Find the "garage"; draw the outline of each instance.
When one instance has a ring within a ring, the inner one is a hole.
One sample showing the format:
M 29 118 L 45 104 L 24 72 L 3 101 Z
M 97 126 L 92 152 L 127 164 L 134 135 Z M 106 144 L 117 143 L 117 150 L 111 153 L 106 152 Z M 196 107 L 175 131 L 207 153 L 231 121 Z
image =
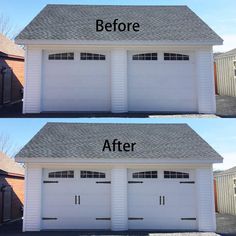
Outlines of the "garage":
M 42 209 L 42 229 L 110 229 L 110 174 L 108 171 L 80 170 L 49 170 L 45 169 L 44 171 Z
M 196 230 L 197 228 L 196 195 L 195 190 L 194 172 L 189 171 L 149 170 L 129 170 L 128 175 L 128 203 L 129 229 L 152 229 L 167 230 L 165 229 L 174 230 Z
M 188 112 L 197 112 L 197 95 L 196 82 L 194 68 L 194 54 L 190 52 L 163 52 L 152 50 L 154 51 L 128 51 L 128 111 L 145 111 Z
M 42 89 L 42 111 L 110 111 L 110 64 L 109 53 L 105 51 L 78 51 L 72 49 L 64 51 L 45 51 L 43 54 Z
M 222 157 L 188 125 L 183 124 L 88 123 L 49 122 L 27 143 L 16 157 L 18 162 L 26 164 L 26 191 L 25 196 L 23 231 L 29 231 L 75 229 L 97 229 L 117 231 L 137 230 L 174 231 L 200 231 L 211 232 L 215 231 L 215 217 L 213 184 L 212 163 L 222 163 Z M 135 143 L 133 151 L 127 151 L 127 145 Z M 107 139 L 112 145 L 104 150 Z M 119 143 L 124 143 L 121 150 Z

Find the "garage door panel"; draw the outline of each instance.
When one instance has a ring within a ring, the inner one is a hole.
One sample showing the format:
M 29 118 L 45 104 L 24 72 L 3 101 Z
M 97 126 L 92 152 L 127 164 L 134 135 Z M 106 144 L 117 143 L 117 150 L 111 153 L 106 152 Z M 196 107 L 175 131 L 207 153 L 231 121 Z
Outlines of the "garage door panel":
M 64 230 L 69 229 L 69 230 L 73 229 L 77 230 L 79 226 L 79 229 L 109 229 L 110 227 L 110 220 L 105 221 L 101 221 L 89 218 L 86 218 L 82 219 L 79 221 L 73 218 L 68 218 L 66 221 L 67 223 L 65 224 L 65 219 L 63 218 L 61 219 L 57 219 L 56 222 L 52 220 L 50 222 L 50 220 L 43 222 L 42 227 L 45 229 L 59 229 Z M 90 222 L 93 221 L 93 224 L 87 222 Z
M 61 178 L 53 178 L 59 183 L 43 183 L 43 199 L 42 216 L 48 218 L 58 218 L 55 220 L 42 220 L 43 229 L 110 229 L 110 221 L 106 218 L 110 218 L 110 184 L 98 184 L 95 182 L 106 181 L 110 181 L 110 173 L 107 171 L 100 171 L 106 174 L 106 178 L 101 179 L 97 178 L 81 178 L 80 176 L 81 170 L 74 170 L 74 178 L 63 179 Z M 45 170 L 44 172 L 44 179 L 50 182 L 52 179 L 48 178 L 49 174 L 55 170 Z M 74 199 L 77 195 L 78 199 Z
M 159 54 L 159 59 L 156 61 L 138 61 L 132 60 L 132 55 L 140 53 L 141 52 L 129 52 L 128 57 L 128 105 L 130 111 L 175 111 L 192 112 L 197 111 L 197 96 L 194 65 L 194 60 L 186 61 L 164 61 Z
M 42 110 L 45 111 L 110 111 L 110 64 L 109 53 L 103 52 L 102 54 L 106 55 L 106 60 L 102 61 L 80 60 L 80 53 L 75 53 L 74 60 L 63 61 L 57 60 L 48 60 L 49 52 L 44 52 L 43 63 L 42 99 Z
M 136 220 L 129 220 L 129 228 L 132 229 L 185 229 L 193 230 L 197 229 L 196 220 L 182 220 L 182 218 L 197 218 L 195 184 L 179 184 L 183 180 L 169 179 L 164 179 L 164 171 L 158 170 L 158 179 L 138 179 L 144 183 L 140 184 L 128 184 L 128 213 L 129 217 L 138 218 L 143 218 Z M 135 181 L 131 174 L 139 171 L 136 170 L 129 170 L 128 179 L 130 181 Z M 194 173 L 191 171 L 181 171 L 189 173 L 190 178 L 188 180 L 194 181 Z M 150 171 L 148 170 L 138 170 L 141 172 Z M 161 196 L 161 202 L 159 201 Z

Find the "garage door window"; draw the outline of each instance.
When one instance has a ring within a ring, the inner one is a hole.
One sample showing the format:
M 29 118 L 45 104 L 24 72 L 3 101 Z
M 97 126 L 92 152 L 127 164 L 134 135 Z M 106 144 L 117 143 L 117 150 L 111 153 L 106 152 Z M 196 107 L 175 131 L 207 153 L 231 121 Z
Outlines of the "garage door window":
M 80 173 L 80 177 L 83 178 L 106 178 L 106 174 L 101 172 L 89 171 L 81 171 Z
M 172 53 L 164 53 L 164 60 L 173 61 L 187 61 L 189 60 L 189 56 L 187 55 Z
M 135 60 L 142 60 L 140 61 L 147 60 L 158 60 L 158 54 L 156 53 L 145 53 L 143 54 L 139 54 L 133 55 L 132 59 Z
M 51 172 L 48 174 L 48 178 L 74 178 L 74 171 L 70 170 L 66 171 L 63 171 Z
M 101 54 L 86 53 L 80 53 L 80 59 L 83 60 L 105 60 L 106 58 L 106 56 Z
M 158 172 L 156 171 L 147 171 L 143 172 L 137 172 L 132 174 L 132 177 L 135 178 L 158 178 Z
M 188 179 L 189 177 L 189 173 L 178 172 L 172 171 L 164 171 L 164 178 L 167 179 Z
M 61 53 L 53 54 L 49 54 L 48 59 L 51 60 L 74 60 L 74 53 L 70 52 L 71 53 Z

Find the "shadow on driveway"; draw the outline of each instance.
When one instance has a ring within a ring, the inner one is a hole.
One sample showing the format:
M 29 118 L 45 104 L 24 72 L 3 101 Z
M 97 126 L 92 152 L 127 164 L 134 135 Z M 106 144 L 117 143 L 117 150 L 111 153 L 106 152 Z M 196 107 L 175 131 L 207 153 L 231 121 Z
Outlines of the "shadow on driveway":
M 22 102 L 4 106 L 5 107 L 0 108 L 0 117 L 3 118 L 62 118 L 104 118 L 108 117 L 113 118 L 113 117 L 118 118 L 213 118 L 217 116 L 224 118 L 236 118 L 236 97 L 222 96 L 216 95 L 216 108 L 217 106 L 216 116 L 212 115 L 206 115 L 188 113 L 190 114 L 183 113 L 163 112 L 158 112 L 146 113 L 142 112 L 138 113 L 135 112 L 131 113 L 121 113 L 116 114 L 109 112 L 52 112 L 33 114 L 22 114 L 22 106 L 23 106 Z
M 0 226 L 0 235 L 7 236 L 21 236 L 25 235 L 36 236 L 93 236 L 97 235 L 100 236 L 105 235 L 109 236 L 107 235 L 134 236 L 150 236 L 148 235 L 155 236 L 182 236 L 180 235 L 187 236 L 216 236 L 216 235 L 215 233 L 204 233 L 196 232 L 188 233 L 190 232 L 183 233 L 178 232 L 180 233 L 169 232 L 167 233 L 161 232 L 133 231 L 118 232 L 104 231 L 51 231 L 29 232 L 22 232 L 22 220 L 18 220 L 10 223 L 6 223 L 6 224 Z M 235 222 L 230 221 L 230 226 L 229 224 L 227 225 L 228 229 L 224 232 L 226 233 L 218 234 L 217 235 L 227 236 L 234 236 L 236 235 L 236 231 L 232 234 L 226 232 L 230 232 L 230 228 L 232 227 L 232 223 L 234 224 Z M 223 225 L 224 221 L 224 220 L 228 220 L 228 216 L 226 217 L 221 217 L 217 222 Z M 220 226 L 218 230 L 222 231 L 222 226 Z

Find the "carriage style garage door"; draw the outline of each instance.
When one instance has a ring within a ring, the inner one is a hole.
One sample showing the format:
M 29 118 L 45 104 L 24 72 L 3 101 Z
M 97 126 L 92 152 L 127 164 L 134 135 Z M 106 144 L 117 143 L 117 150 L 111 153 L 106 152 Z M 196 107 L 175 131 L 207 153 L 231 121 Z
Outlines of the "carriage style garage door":
M 145 52 L 128 52 L 128 107 L 129 111 L 160 111 L 197 112 L 197 96 L 194 65 L 194 54 L 188 53 L 186 55 L 175 53 L 155 52 L 157 51 Z
M 88 52 L 87 50 L 79 52 L 74 52 L 73 50 L 69 50 L 63 53 L 59 52 L 44 52 L 43 56 L 42 87 L 42 111 L 110 111 L 110 57 L 108 52 Z
M 197 215 L 196 204 L 195 181 L 194 171 L 144 170 L 128 170 L 128 229 L 151 229 L 155 230 L 159 229 L 188 230 L 197 230 Z M 42 209 L 42 229 L 111 229 L 111 196 L 110 192 L 111 186 L 110 171 L 72 170 L 65 170 L 61 171 L 55 170 L 44 170 Z
M 128 205 L 129 229 L 162 229 L 195 230 L 197 229 L 196 208 L 196 198 L 194 178 L 194 174 L 189 172 L 171 171 L 165 170 L 167 171 L 150 171 L 130 170 L 128 174 Z
M 42 229 L 110 229 L 110 174 L 106 171 L 102 171 L 70 170 L 64 171 L 44 170 L 44 181 L 43 186 Z

